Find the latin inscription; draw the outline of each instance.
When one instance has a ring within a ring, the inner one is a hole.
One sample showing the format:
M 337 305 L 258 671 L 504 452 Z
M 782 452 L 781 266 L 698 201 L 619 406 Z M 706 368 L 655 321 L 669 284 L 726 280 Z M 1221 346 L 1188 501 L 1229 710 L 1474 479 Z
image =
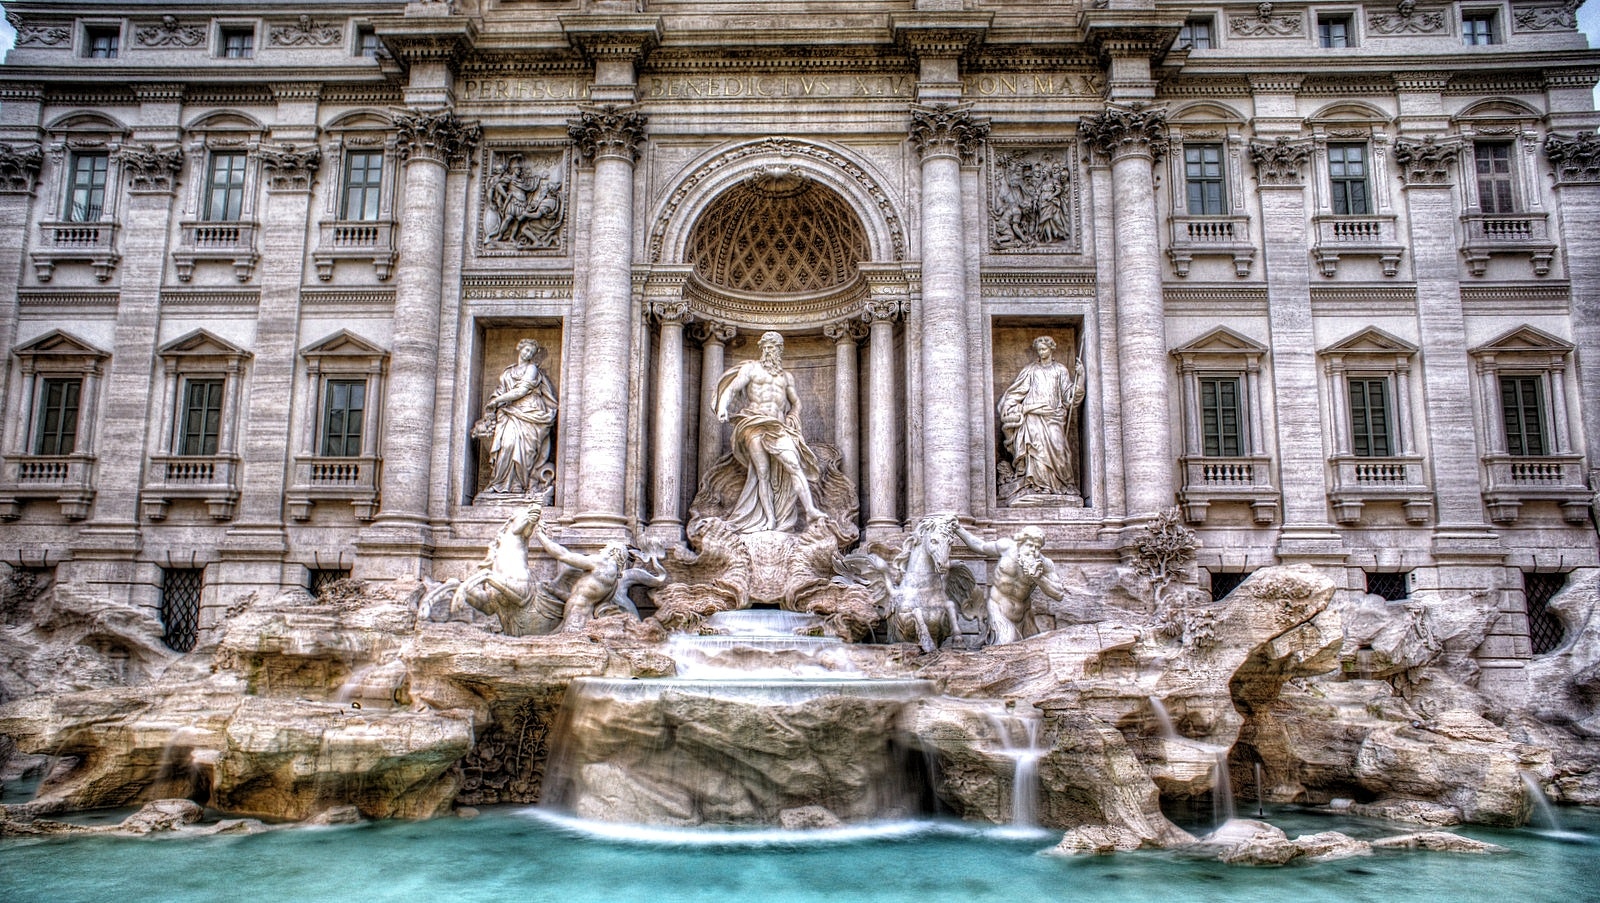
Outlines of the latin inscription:
M 914 99 L 916 87 L 915 76 L 907 74 L 821 75 L 766 74 L 762 75 L 717 75 L 646 76 L 640 82 L 639 95 L 642 100 L 793 99 L 864 99 L 881 98 Z M 963 95 L 970 98 L 1011 98 L 1089 96 L 1098 95 L 1097 74 L 1057 73 L 995 73 L 970 75 L 963 79 Z M 463 89 L 468 102 L 577 101 L 588 99 L 588 84 L 581 78 L 467 78 Z

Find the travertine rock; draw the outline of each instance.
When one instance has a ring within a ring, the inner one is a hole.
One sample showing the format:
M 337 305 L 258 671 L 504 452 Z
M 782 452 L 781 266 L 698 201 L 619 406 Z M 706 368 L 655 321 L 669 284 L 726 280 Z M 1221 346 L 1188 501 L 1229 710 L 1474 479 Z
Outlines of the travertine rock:
M 1136 850 L 1142 846 L 1142 839 L 1127 829 L 1097 825 L 1086 825 L 1069 829 L 1058 844 L 1048 852 L 1055 855 L 1070 855 L 1084 853 L 1105 854 Z
M 1432 831 L 1378 839 L 1371 842 L 1373 849 L 1424 849 L 1437 852 L 1468 853 L 1503 853 L 1509 851 L 1505 847 L 1447 832 Z

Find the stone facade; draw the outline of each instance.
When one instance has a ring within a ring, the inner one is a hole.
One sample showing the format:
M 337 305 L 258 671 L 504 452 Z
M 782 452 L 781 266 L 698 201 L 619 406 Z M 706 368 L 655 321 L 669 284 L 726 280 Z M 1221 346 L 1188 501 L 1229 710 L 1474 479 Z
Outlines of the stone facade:
M 1514 694 L 1533 648 L 1524 583 L 1600 563 L 1593 520 L 1600 415 L 1600 185 L 1591 94 L 1600 64 L 1559 4 L 1353 6 L 948 0 L 798 3 L 768 10 L 683 0 L 582 0 L 490 5 L 467 1 L 134 11 L 99 2 L 8 4 L 19 39 L 0 75 L 0 347 L 6 347 L 0 557 L 30 580 L 44 570 L 170 620 L 176 586 L 199 590 L 198 642 L 207 643 L 242 593 L 334 577 L 442 579 L 466 573 L 519 499 L 487 492 L 491 451 L 472 429 L 522 338 L 536 338 L 557 400 L 546 514 L 575 548 L 621 539 L 681 542 L 696 488 L 728 446 L 713 410 L 717 378 L 768 329 L 783 332 L 809 441 L 832 447 L 857 488 L 863 537 L 888 540 L 927 514 L 956 514 L 990 539 L 1039 525 L 1051 560 L 1092 575 L 1125 560 L 1137 529 L 1175 502 L 1202 539 L 1198 565 L 1214 584 L 1272 563 L 1315 564 L 1349 595 L 1427 593 L 1486 609 L 1494 621 L 1477 653 L 1486 686 Z M 997 402 L 1042 334 L 1087 375 L 1072 424 L 1079 493 L 1053 504 L 1009 505 Z

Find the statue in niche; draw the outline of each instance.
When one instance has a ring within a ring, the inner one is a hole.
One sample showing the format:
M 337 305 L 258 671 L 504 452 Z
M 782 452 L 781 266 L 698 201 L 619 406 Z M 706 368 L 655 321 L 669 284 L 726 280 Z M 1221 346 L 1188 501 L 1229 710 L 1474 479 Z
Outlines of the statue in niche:
M 491 175 L 487 194 L 489 207 L 494 219 L 493 227 L 486 227 L 486 241 L 515 244 L 519 249 L 543 250 L 557 247 L 563 211 L 563 186 L 559 164 L 544 173 L 529 172 L 522 154 L 514 154 Z
M 1072 370 L 1054 359 L 1056 340 L 1042 335 L 1031 343 L 1038 360 L 1024 366 L 1003 394 L 998 406 L 999 421 L 1010 462 L 1001 462 L 998 473 L 1001 502 L 1015 507 L 1049 505 L 1082 506 L 1078 469 L 1077 414 L 1085 396 L 1086 380 L 1081 358 L 1075 361 Z
M 503 370 L 494 394 L 486 403 L 483 417 L 473 426 L 472 437 L 492 441 L 489 454 L 493 474 L 484 494 L 529 497 L 548 495 L 553 483 L 554 469 L 551 464 L 552 430 L 557 414 L 557 403 L 552 383 L 539 364 L 546 352 L 535 339 L 525 338 L 517 343 L 517 361 Z
M 987 606 L 990 627 L 989 644 L 996 645 L 1015 642 L 1037 632 L 1032 619 L 1030 600 L 1036 587 L 1055 600 L 1062 599 L 1065 591 L 1053 563 L 1041 553 L 1046 537 L 1040 528 L 1031 526 L 1022 528 L 1010 539 L 1002 538 L 992 542 L 983 541 L 956 522 L 952 531 L 971 550 L 982 555 L 999 559 L 990 576 Z
M 782 368 L 783 336 L 768 330 L 759 340 L 761 359 L 743 362 L 728 371 L 718 383 L 716 413 L 719 422 L 733 422 L 732 455 L 747 470 L 744 487 L 733 511 L 724 518 L 739 532 L 789 531 L 798 513 L 809 523 L 827 516 L 815 503 L 811 486 L 822 476 L 817 458 L 801 434 L 800 405 L 793 376 Z M 742 393 L 743 407 L 731 414 L 734 401 Z

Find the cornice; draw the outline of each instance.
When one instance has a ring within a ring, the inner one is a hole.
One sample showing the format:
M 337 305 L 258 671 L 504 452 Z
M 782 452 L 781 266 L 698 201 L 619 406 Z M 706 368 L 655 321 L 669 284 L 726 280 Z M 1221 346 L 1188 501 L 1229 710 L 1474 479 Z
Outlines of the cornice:
M 592 61 L 607 60 L 641 62 L 662 42 L 665 32 L 661 17 L 646 15 L 606 15 L 584 14 L 558 17 L 561 28 L 571 46 Z
M 378 20 L 374 27 L 384 46 L 398 61 L 406 65 L 423 62 L 443 62 L 454 65 L 466 56 L 476 41 L 478 30 L 471 20 L 459 17 L 431 17 L 427 18 L 395 18 Z

